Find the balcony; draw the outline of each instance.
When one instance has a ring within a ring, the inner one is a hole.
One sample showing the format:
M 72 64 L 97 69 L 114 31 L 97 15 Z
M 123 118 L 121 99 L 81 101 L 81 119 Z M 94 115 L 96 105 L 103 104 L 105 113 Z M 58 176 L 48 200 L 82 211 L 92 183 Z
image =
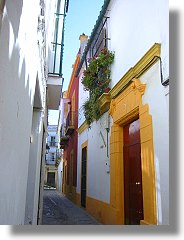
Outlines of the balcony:
M 66 127 L 65 136 L 71 135 L 73 132 L 77 123 L 77 117 L 78 117 L 76 112 L 72 111 L 71 110 L 68 114 L 68 115 L 66 119 Z
M 60 148 L 62 149 L 66 149 L 64 148 L 68 145 L 69 137 L 69 136 L 61 136 L 60 139 Z
M 58 146 L 58 142 L 52 141 L 48 142 L 47 143 L 47 147 L 46 145 L 47 149 L 50 149 L 50 147 L 57 147 Z
M 61 93 L 62 89 L 62 83 L 63 79 L 61 77 L 57 76 L 48 75 L 47 88 L 47 105 L 48 109 L 57 110 L 58 110 L 60 102 Z

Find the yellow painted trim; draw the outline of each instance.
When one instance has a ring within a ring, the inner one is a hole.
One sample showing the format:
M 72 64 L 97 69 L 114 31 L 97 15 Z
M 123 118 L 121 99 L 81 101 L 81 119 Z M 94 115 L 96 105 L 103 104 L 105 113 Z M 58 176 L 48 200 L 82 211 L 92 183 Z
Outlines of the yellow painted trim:
M 91 215 L 98 221 L 103 224 L 114 224 L 114 222 L 116 222 L 115 216 L 116 214 L 112 211 L 114 210 L 110 208 L 110 204 L 104 202 L 93 198 L 88 196 L 87 195 L 86 202 L 86 211 Z
M 130 68 L 115 86 L 111 89 L 109 93 L 105 93 L 100 96 L 99 100 L 100 110 L 101 114 L 109 110 L 111 101 L 113 101 L 111 99 L 115 98 L 122 90 L 127 84 L 135 78 L 137 78 L 147 71 L 147 70 L 159 59 L 155 57 L 160 57 L 161 49 L 161 45 L 157 43 L 155 43 L 145 54 L 134 66 Z M 78 133 L 81 134 L 88 126 L 86 122 L 86 120 L 78 129 Z M 145 85 L 142 85 L 140 91 L 142 96 L 145 89 Z M 136 88 L 135 84 L 136 84 L 134 80 L 134 85 L 132 85 L 132 88 Z M 127 92 L 127 88 L 125 91 Z
M 79 63 L 80 61 L 80 54 L 77 54 L 75 62 L 73 66 L 73 69 L 72 74 L 70 80 L 70 81 L 67 92 L 67 99 L 69 96 L 69 94 L 71 90 L 71 87 L 75 78 L 75 74 Z
M 111 98 L 114 98 L 133 78 L 137 78 L 139 77 L 145 72 L 157 61 L 158 61 L 158 58 L 155 57 L 160 57 L 161 49 L 161 44 L 155 43 L 145 54 L 133 67 L 129 69 L 116 85 L 112 88 L 110 92 Z
M 70 107 L 72 107 L 71 111 L 75 111 L 75 88 L 72 95 L 72 106 Z
M 65 192 L 64 193 L 68 199 L 69 199 L 76 204 L 77 202 L 77 198 L 76 187 L 74 186 L 72 186 L 72 188 L 68 185 L 65 184 L 64 186 Z
M 144 220 L 141 220 L 140 223 L 140 225 L 151 225 L 149 223 Z
M 110 106 L 111 98 L 110 93 L 105 93 L 101 95 L 99 99 L 100 110 L 101 114 L 102 114 L 107 111 L 109 110 Z
M 117 210 L 117 214 L 119 220 L 121 224 L 124 224 L 124 181 L 123 158 L 123 126 L 138 117 L 140 118 L 141 156 L 142 178 L 143 195 L 143 199 L 144 219 L 141 220 L 141 224 L 157 224 L 156 197 L 155 170 L 154 157 L 153 135 L 152 118 L 149 113 L 149 109 L 148 105 L 142 105 L 142 95 L 144 94 L 146 86 L 145 84 L 141 84 L 140 80 L 134 79 L 133 83 L 126 89 L 117 97 L 111 101 L 110 112 L 113 119 L 114 124 L 111 128 L 110 147 L 110 164 L 111 168 L 110 177 L 110 203 L 111 207 Z
M 84 131 L 89 127 L 86 120 L 85 120 L 82 124 L 77 130 L 78 133 L 80 134 Z
M 82 150 L 84 147 L 88 147 L 88 141 L 85 141 L 81 146 Z
M 81 206 L 81 194 L 77 192 L 76 193 L 76 204 L 79 206 Z

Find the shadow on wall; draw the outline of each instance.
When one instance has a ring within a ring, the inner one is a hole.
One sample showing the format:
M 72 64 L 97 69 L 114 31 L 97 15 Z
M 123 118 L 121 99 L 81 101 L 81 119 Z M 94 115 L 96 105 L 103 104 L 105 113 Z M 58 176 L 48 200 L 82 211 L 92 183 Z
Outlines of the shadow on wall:
M 23 0 L 18 0 L 20 1 L 16 1 L 16 11 L 15 9 L 13 1 L 6 1 L 6 5 L 7 13 L 9 20 L 10 21 L 12 25 L 15 38 L 15 40 L 18 36 L 19 28 L 20 24 L 20 20 L 22 12 L 23 4 Z
M 24 236 L 36 235 L 43 236 L 53 235 L 58 236 L 63 236 L 74 235 L 72 236 L 90 234 L 98 236 L 107 235 L 116 236 L 120 235 L 127 236 L 131 235 L 138 236 L 145 235 L 149 236 L 151 234 L 155 235 L 170 236 L 176 236 L 180 235 L 179 223 L 178 219 L 179 215 L 179 164 L 179 158 L 178 153 L 180 152 L 178 148 L 179 148 L 178 136 L 179 136 L 179 105 L 180 100 L 179 91 L 179 82 L 176 80 L 179 79 L 178 75 L 179 71 L 178 67 L 179 51 L 179 25 L 181 17 L 178 12 L 174 11 L 170 11 L 170 33 L 173 35 L 170 35 L 170 46 L 172 54 L 171 55 L 170 67 L 173 74 L 171 77 L 175 76 L 174 80 L 175 87 L 171 93 L 170 109 L 172 113 L 170 120 L 170 135 L 172 138 L 170 136 L 170 159 L 175 161 L 170 161 L 170 169 L 172 169 L 172 174 L 170 171 L 170 203 L 173 207 L 169 209 L 170 211 L 170 225 L 168 226 L 113 226 L 72 226 L 43 226 L 40 228 L 35 227 L 35 228 L 15 226 L 11 227 L 10 230 L 11 235 Z M 172 86 L 172 80 L 171 83 Z
M 1 71 L 0 80 L 0 88 L 1 92 L 0 97 L 0 105 L 3 104 L 2 109 L 7 108 L 12 110 L 16 110 L 16 117 L 21 119 L 21 113 L 20 108 L 22 111 L 22 115 L 26 108 L 32 107 L 31 101 L 29 79 L 30 79 L 29 74 L 26 74 L 26 64 L 25 59 L 20 57 L 21 53 L 21 46 L 17 45 L 17 41 L 19 30 L 21 14 L 22 14 L 23 0 L 18 0 L 20 1 L 16 1 L 16 12 L 14 6 L 13 1 L 6 1 L 6 6 L 5 6 L 7 14 L 4 15 L 0 37 L 0 73 Z M 8 102 L 5 102 L 7 95 L 12 96 L 12 98 L 8 97 Z
M 0 110 L 1 114 L 0 121 L 0 163 L 3 158 L 4 159 L 8 160 L 3 162 L 3 166 L 0 170 L 0 186 L 1 192 L 5 192 L 4 197 L 1 201 L 0 207 L 3 213 L 2 215 L 8 217 L 5 219 L 0 219 L 0 224 L 24 224 L 24 211 L 23 206 L 25 205 L 27 181 L 28 161 L 24 161 L 29 158 L 29 151 L 30 139 L 26 136 L 30 136 L 32 117 L 32 103 L 29 80 L 31 80 L 30 75 L 27 73 L 26 64 L 24 57 L 20 58 L 21 48 L 17 42 L 23 5 L 23 0 L 18 1 L 6 1 L 5 10 L 0 32 Z M 7 173 L 11 175 L 5 185 L 3 179 L 7 179 Z M 17 151 L 17 149 L 22 149 L 22 151 Z M 7 206 L 6 211 L 3 206 Z

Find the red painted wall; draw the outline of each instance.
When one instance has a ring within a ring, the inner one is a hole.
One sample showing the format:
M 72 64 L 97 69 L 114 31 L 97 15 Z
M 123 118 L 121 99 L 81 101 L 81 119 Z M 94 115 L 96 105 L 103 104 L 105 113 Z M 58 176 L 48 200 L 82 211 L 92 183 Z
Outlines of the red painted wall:
M 78 126 L 78 101 L 79 83 L 79 78 L 74 76 L 77 69 L 78 65 L 80 61 L 80 57 L 79 54 L 78 54 L 76 59 L 72 76 L 69 86 L 68 94 L 68 98 L 70 99 L 71 104 L 70 109 L 75 109 L 74 112 L 75 110 L 74 124 L 75 128 L 69 139 L 68 144 L 65 149 L 65 159 L 67 162 L 67 180 L 66 184 L 69 185 L 70 173 L 70 154 L 73 148 L 73 181 L 72 185 L 76 187 L 77 181 L 77 154 L 78 138 L 78 134 L 77 130 Z M 75 106 L 72 106 L 72 97 L 75 90 Z
M 67 165 L 70 166 L 69 162 L 70 160 L 70 153 L 72 150 L 72 148 L 74 153 L 73 160 L 73 186 L 76 186 L 77 178 L 77 154 L 78 138 L 78 134 L 77 130 L 78 126 L 78 100 L 79 78 L 77 77 L 76 76 L 71 87 L 71 90 L 69 94 L 69 98 L 71 101 L 72 103 L 72 96 L 75 89 L 75 125 L 75 129 L 73 133 L 70 136 L 68 144 L 66 151 L 67 151 L 67 161 L 68 161 Z M 69 173 L 70 175 L 69 167 L 67 168 L 68 172 L 67 177 L 68 175 L 67 184 L 69 184 Z M 71 107 L 72 109 L 72 106 Z

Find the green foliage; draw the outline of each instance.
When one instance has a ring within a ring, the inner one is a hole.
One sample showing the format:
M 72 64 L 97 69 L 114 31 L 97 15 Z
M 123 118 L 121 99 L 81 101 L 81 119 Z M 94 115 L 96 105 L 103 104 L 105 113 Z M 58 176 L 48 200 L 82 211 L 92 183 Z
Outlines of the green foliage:
M 98 120 L 100 116 L 100 109 L 98 101 L 98 99 L 105 91 L 109 86 L 110 80 L 111 82 L 110 75 L 111 75 L 110 66 L 113 63 L 114 59 L 114 53 L 110 52 L 109 50 L 105 48 L 106 49 L 102 49 L 100 53 L 97 57 L 93 57 L 90 62 L 87 69 L 84 72 L 84 76 L 82 82 L 83 85 L 85 90 L 90 92 L 90 98 L 85 102 L 83 106 L 84 108 L 84 114 L 89 127 L 93 120 Z

